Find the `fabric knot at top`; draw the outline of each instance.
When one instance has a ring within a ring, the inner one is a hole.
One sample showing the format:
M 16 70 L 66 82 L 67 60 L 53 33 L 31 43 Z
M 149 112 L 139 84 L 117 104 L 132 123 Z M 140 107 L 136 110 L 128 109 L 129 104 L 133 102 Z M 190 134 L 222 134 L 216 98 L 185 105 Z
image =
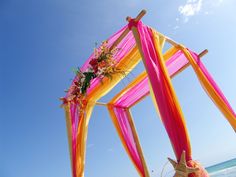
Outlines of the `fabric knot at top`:
M 131 30 L 133 26 L 136 27 L 137 27 L 139 21 L 134 20 L 136 19 L 131 19 L 128 24 L 128 28 Z

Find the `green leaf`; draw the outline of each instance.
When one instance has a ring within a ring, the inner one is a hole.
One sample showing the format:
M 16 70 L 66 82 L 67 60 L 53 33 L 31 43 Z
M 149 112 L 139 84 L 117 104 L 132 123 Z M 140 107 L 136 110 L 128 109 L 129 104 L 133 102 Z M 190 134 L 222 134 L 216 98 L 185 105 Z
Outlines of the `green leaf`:
M 85 79 L 81 88 L 82 95 L 83 94 L 85 94 L 86 93 L 88 88 L 90 87 L 90 83 L 92 79 L 96 78 L 96 77 L 95 73 L 91 72 L 84 72 L 83 74 L 85 75 Z

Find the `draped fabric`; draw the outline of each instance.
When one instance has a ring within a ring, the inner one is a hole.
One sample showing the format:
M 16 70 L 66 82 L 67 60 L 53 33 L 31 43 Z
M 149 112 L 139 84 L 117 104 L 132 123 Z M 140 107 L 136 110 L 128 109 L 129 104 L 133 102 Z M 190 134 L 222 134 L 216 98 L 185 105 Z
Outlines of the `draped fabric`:
M 171 141 L 176 155 L 179 160 L 184 149 L 186 152 L 186 159 L 191 161 L 191 150 L 189 138 L 185 123 L 183 114 L 176 96 L 166 67 L 164 61 L 159 43 L 159 37 L 154 37 L 152 29 L 144 25 L 140 22 L 137 27 L 144 57 L 143 60 L 145 64 L 147 72 L 156 102 L 164 125 L 166 129 Z
M 158 110 L 171 142 L 176 156 L 179 161 L 183 151 L 187 152 L 186 153 L 186 160 L 190 166 L 195 166 L 198 164 L 192 160 L 190 141 L 186 126 L 185 120 L 180 106 L 169 76 L 168 71 L 163 58 L 161 46 L 164 41 L 155 31 L 148 27 L 144 25 L 140 22 L 137 26 L 138 33 L 140 41 L 141 49 L 143 56 L 143 58 L 152 90 L 154 98 L 158 107 Z M 196 175 L 191 173 L 192 176 L 199 176 L 204 177 L 209 175 L 201 168 L 200 172 Z
M 137 132 L 131 128 L 131 122 L 133 122 L 130 112 L 130 108 L 145 97 L 145 96 L 149 95 L 150 90 L 149 89 L 147 73 L 143 72 L 132 82 L 111 100 L 108 105 L 108 109 L 110 113 L 113 122 L 116 128 L 122 143 L 128 154 L 130 158 L 134 164 L 140 175 L 145 177 L 145 169 L 146 162 L 140 157 L 143 151 L 139 152 L 139 148 L 135 142 L 139 144 L 138 139 L 134 139 Z M 188 64 L 188 60 L 185 57 L 183 53 L 177 47 L 172 47 L 162 56 L 166 62 L 166 66 L 170 77 L 172 77 L 184 68 Z
M 129 32 L 117 46 L 120 50 L 116 53 L 115 58 L 117 62 L 117 67 L 127 74 L 136 66 L 141 59 L 140 53 L 142 56 L 146 71 L 141 74 L 109 102 L 107 106 L 113 122 L 123 145 L 126 151 L 138 172 L 141 177 L 149 177 L 149 173 L 130 111 L 130 108 L 149 94 L 151 95 L 155 106 L 169 137 L 177 159 L 179 160 L 184 149 L 186 153 L 186 160 L 189 166 L 194 167 L 200 167 L 199 174 L 192 174 L 189 176 L 208 177 L 207 173 L 201 165 L 192 159 L 191 147 L 184 117 L 173 87 L 171 82 L 171 78 L 180 72 L 188 65 L 192 66 L 202 86 L 209 96 L 221 111 L 236 131 L 236 115 L 225 97 L 209 73 L 200 60 L 197 54 L 186 48 L 180 45 L 172 47 L 164 54 L 162 54 L 162 48 L 165 42 L 165 37 L 151 28 L 144 25 L 140 22 L 136 23 L 137 34 Z M 114 74 L 111 79 L 104 77 L 101 83 L 100 79 L 93 79 L 90 86 L 87 91 L 85 106 L 81 109 L 77 103 L 73 102 L 64 103 L 65 114 L 71 162 L 72 173 L 73 177 L 84 177 L 84 171 L 88 126 L 95 102 L 105 95 L 126 76 L 119 74 Z M 128 27 L 126 26 L 120 30 L 108 39 L 108 46 L 111 46 Z M 93 53 L 81 68 L 81 71 L 86 71 L 89 65 L 89 61 L 95 57 Z M 65 99 L 69 97 L 72 90 L 72 85 L 65 97 Z M 133 34 L 138 36 L 139 41 L 135 41 Z M 78 81 L 77 75 L 72 82 Z
M 129 32 L 117 46 L 118 49 L 122 49 L 123 50 L 118 50 L 114 57 L 114 58 L 118 64 L 119 63 L 136 45 L 132 32 Z M 111 47 L 112 45 L 124 31 L 128 28 L 127 25 L 107 39 L 108 45 L 106 46 Z M 93 80 L 90 87 L 87 92 L 89 95 L 96 86 L 101 84 L 100 81 L 100 79 L 96 78 L 98 79 L 93 79 Z M 94 58 L 95 57 L 95 53 L 92 53 L 90 57 L 86 60 L 85 64 L 79 69 L 84 72 L 88 68 L 90 60 Z M 71 87 L 68 91 L 65 98 L 67 98 L 71 93 Z M 125 68 L 125 66 L 122 66 L 125 71 L 128 72 L 127 70 L 130 68 Z M 76 76 L 73 81 L 74 82 L 78 80 L 78 77 Z
M 84 174 L 84 169 L 85 157 L 86 147 L 85 145 L 87 137 L 88 123 L 89 118 L 91 115 L 92 109 L 94 105 L 92 102 L 89 102 L 84 112 L 86 111 L 86 114 L 80 114 L 79 112 L 78 105 L 74 103 L 69 103 L 66 105 L 64 107 L 66 114 L 66 119 L 68 138 L 69 146 L 71 162 L 72 172 L 73 177 L 82 177 Z
M 145 163 L 142 159 L 141 154 L 137 146 L 137 140 L 134 138 L 131 126 L 130 119 L 131 118 L 129 110 L 126 109 L 121 107 L 113 106 L 109 105 L 108 108 L 113 122 L 121 140 L 124 147 L 131 160 L 132 161 L 140 176 L 145 177 L 149 177 L 148 172 L 149 171 L 145 171 L 144 167 Z
M 121 74 L 117 74 L 112 76 L 112 80 L 107 78 L 103 78 L 103 84 L 97 79 L 93 80 L 87 94 L 86 99 L 87 103 L 83 110 L 79 110 L 78 105 L 75 103 L 70 102 L 64 105 L 66 116 L 67 128 L 69 145 L 71 157 L 71 161 L 72 171 L 73 177 L 84 177 L 84 169 L 86 149 L 86 143 L 87 137 L 88 125 L 95 102 L 111 90 L 119 81 L 125 77 Z M 116 52 L 115 60 L 118 62 L 117 67 L 123 71 L 127 74 L 136 66 L 141 59 L 139 53 L 135 44 L 135 41 L 131 32 L 129 32 L 127 36 L 119 43 L 118 47 L 123 49 Z M 112 44 L 127 27 L 127 26 L 108 39 L 108 45 L 111 46 Z M 94 54 L 92 54 L 89 58 L 85 64 L 81 69 L 81 70 L 85 71 L 89 61 L 92 59 Z M 69 96 L 71 92 L 70 88 L 65 98 Z M 73 82 L 78 79 L 76 76 Z
M 108 104 L 108 109 L 111 116 L 113 122 L 118 133 L 122 143 L 128 154 L 130 158 L 137 170 L 140 176 L 145 177 L 149 177 L 149 173 L 147 169 L 146 163 L 144 159 L 142 151 L 134 125 L 131 114 L 129 108 L 133 103 L 138 101 L 140 99 L 147 94 L 148 94 L 149 90 L 147 83 L 147 78 L 145 73 L 143 73 L 138 77 L 123 90 L 115 97 Z
M 183 52 L 193 68 L 202 86 L 211 99 L 216 105 L 220 110 L 229 122 L 234 130 L 236 131 L 236 115 L 225 96 L 224 95 L 212 77 L 203 64 L 200 60 L 197 54 L 182 46 L 183 47 L 180 47 Z

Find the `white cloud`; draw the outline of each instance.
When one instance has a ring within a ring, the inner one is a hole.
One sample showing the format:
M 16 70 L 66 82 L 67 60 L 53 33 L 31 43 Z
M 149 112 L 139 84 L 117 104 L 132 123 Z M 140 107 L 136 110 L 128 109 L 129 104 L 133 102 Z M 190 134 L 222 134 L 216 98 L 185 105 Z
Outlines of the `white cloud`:
M 175 18 L 176 25 L 172 25 L 174 26 L 173 28 L 175 31 L 178 27 L 177 26 L 181 27 L 181 22 L 186 23 L 187 23 L 192 16 L 196 16 L 195 15 L 200 13 L 200 12 L 205 15 L 210 15 L 214 13 L 214 9 L 217 8 L 218 8 L 226 1 L 224 0 L 185 0 L 185 4 L 180 5 L 178 8 L 179 15 Z
M 184 16 L 184 21 L 187 22 L 189 17 L 192 16 L 193 16 L 198 13 L 201 9 L 202 8 L 202 4 L 203 0 L 187 0 L 186 4 L 179 6 L 178 9 L 179 13 Z

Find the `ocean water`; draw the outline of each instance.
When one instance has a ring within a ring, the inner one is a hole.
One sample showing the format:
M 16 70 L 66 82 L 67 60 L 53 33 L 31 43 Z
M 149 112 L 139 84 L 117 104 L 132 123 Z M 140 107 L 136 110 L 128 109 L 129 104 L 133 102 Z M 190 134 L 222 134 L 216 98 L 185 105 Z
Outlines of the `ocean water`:
M 212 177 L 236 177 L 236 158 L 225 162 L 223 162 L 206 168 L 206 169 L 210 175 Z

